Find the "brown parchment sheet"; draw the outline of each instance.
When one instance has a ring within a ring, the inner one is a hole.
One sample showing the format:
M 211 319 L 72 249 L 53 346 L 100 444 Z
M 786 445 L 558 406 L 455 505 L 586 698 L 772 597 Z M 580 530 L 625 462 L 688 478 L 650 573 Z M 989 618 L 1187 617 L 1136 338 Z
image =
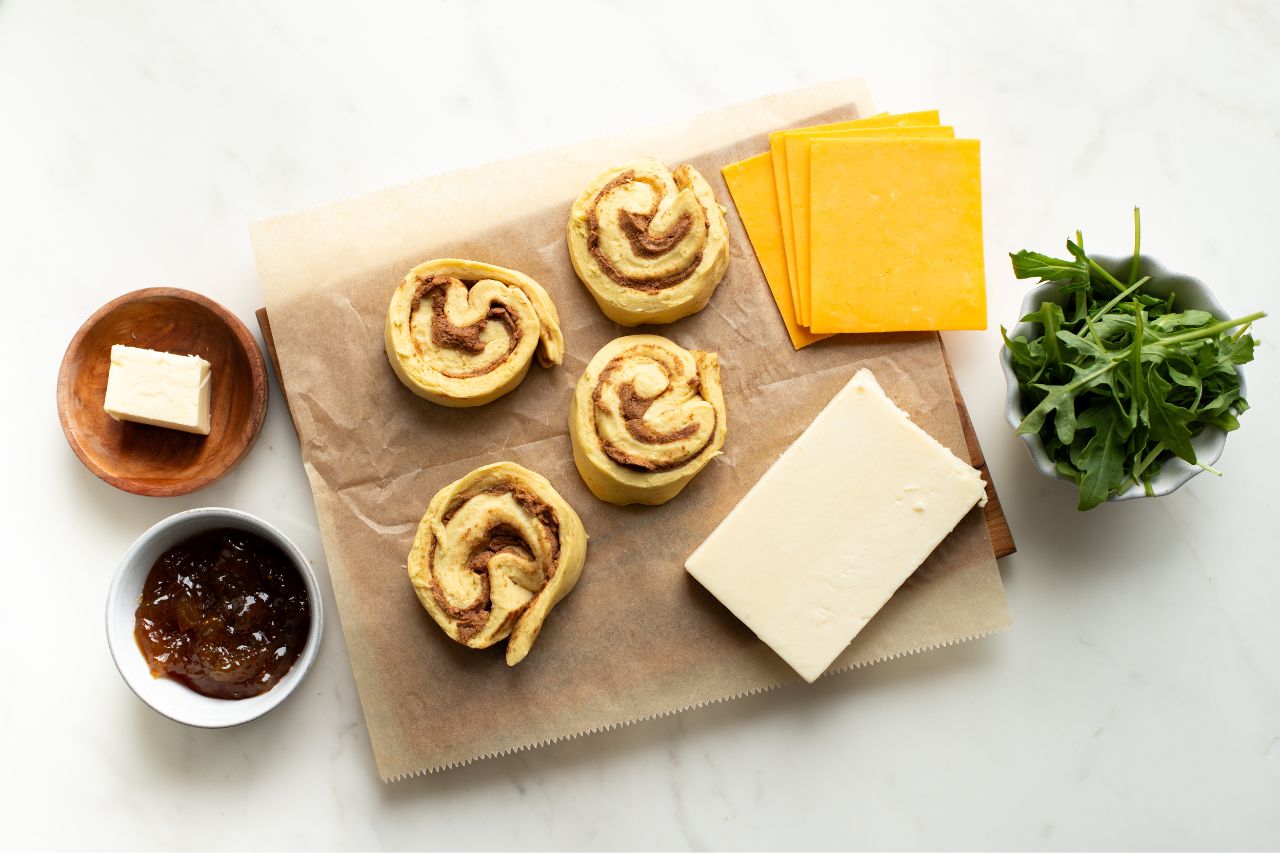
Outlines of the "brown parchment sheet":
M 934 334 L 837 336 L 796 352 L 791 347 L 719 170 L 722 165 L 766 150 L 768 130 L 871 114 L 870 98 L 860 81 L 845 80 L 723 109 L 662 127 L 412 183 L 326 207 L 253 224 L 251 233 L 286 390 L 312 489 L 334 592 L 380 775 L 390 781 L 799 681 L 792 671 L 683 570 L 684 560 L 858 368 L 870 366 L 887 393 L 923 427 L 963 459 L 968 457 L 938 338 Z M 731 244 L 730 270 L 706 310 L 671 325 L 641 328 L 721 355 L 728 416 L 725 450 L 674 500 L 662 507 L 614 507 L 591 496 L 573 466 L 566 422 L 573 385 L 597 348 L 628 331 L 607 321 L 571 269 L 564 237 L 570 203 L 598 172 L 642 154 L 698 167 L 728 210 Z M 545 475 L 581 516 L 590 538 L 586 567 L 577 588 L 552 612 L 528 659 L 507 668 L 501 647 L 472 651 L 449 640 L 419 605 L 404 568 L 416 527 L 434 492 L 476 467 L 500 460 L 513 460 Z M 383 351 L 383 325 L 390 294 L 413 264 L 445 256 L 482 260 L 524 271 L 548 289 L 559 311 L 566 342 L 564 364 L 547 370 L 535 365 L 519 389 L 482 408 L 448 409 L 417 398 L 398 382 Z M 985 635 L 1008 626 L 1009 616 L 986 525 L 976 508 L 832 665 L 838 671 Z

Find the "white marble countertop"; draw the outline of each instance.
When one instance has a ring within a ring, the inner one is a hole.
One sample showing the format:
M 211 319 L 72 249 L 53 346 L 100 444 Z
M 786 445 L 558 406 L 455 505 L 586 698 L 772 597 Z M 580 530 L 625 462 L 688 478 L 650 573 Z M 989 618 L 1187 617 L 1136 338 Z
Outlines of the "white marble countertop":
M 0 710 L 0 843 L 16 847 L 629 847 L 1280 847 L 1280 533 L 1275 502 L 1280 366 L 1270 324 L 1280 322 L 1272 249 L 1280 213 L 1280 16 L 1274 3 L 738 4 L 651 3 L 644 18 L 623 4 L 76 3 L 2 0 L 0 15 L 0 258 L 9 308 L 4 338 L 5 584 L 0 613 L 7 668 Z M 98 482 L 69 452 L 55 419 L 54 380 L 63 349 L 80 322 L 111 296 L 163 283 L 209 293 L 250 322 L 261 300 L 246 227 L 249 221 L 432 173 L 650 123 L 849 73 L 864 76 L 883 109 L 941 108 L 960 133 L 982 138 L 991 329 L 946 338 L 1020 550 L 1001 565 L 1016 625 L 1002 635 L 829 679 L 390 786 L 378 782 L 337 620 L 329 619 L 318 665 L 298 695 L 265 720 L 230 731 L 191 731 L 152 714 L 121 683 L 104 645 L 101 608 L 115 563 L 138 532 L 172 512 L 200 505 L 235 505 L 279 523 L 325 571 L 312 504 L 278 387 L 258 448 L 227 480 L 188 498 L 144 499 Z M 1132 204 L 1143 205 L 1145 246 L 1169 267 L 1204 278 L 1232 312 L 1272 308 L 1249 380 L 1253 407 L 1221 457 L 1222 479 L 1203 474 L 1174 496 L 1075 513 L 1071 489 L 1040 478 L 1003 419 L 998 324 L 1013 321 L 1024 285 L 1012 279 L 1004 252 L 1024 247 L 1054 249 L 1078 226 L 1094 247 L 1127 247 Z

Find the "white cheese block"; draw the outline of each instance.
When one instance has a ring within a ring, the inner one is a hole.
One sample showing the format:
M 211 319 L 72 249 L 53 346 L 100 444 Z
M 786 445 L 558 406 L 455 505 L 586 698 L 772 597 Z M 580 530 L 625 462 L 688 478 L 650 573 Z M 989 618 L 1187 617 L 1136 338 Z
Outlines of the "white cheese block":
M 688 571 L 810 683 L 822 673 L 975 504 L 985 501 L 982 475 L 920 428 L 884 394 L 871 372 L 863 368 L 843 388 L 685 563 Z
M 205 435 L 210 432 L 210 363 L 194 355 L 178 355 L 122 345 L 113 345 L 111 352 L 111 360 L 103 409 L 113 418 Z

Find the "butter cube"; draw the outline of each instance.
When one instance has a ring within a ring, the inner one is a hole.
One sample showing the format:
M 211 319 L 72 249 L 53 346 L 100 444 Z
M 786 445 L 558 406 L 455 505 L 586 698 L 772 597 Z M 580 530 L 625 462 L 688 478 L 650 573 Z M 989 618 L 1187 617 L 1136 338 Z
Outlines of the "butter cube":
M 210 432 L 210 364 L 202 358 L 192 355 L 178 355 L 122 345 L 113 345 L 111 352 L 111 360 L 103 409 L 115 419 L 146 424 L 205 435 Z
M 985 501 L 982 475 L 921 429 L 884 393 L 869 370 L 860 370 L 687 560 L 685 569 L 810 683 L 824 671 L 937 546 L 975 505 Z

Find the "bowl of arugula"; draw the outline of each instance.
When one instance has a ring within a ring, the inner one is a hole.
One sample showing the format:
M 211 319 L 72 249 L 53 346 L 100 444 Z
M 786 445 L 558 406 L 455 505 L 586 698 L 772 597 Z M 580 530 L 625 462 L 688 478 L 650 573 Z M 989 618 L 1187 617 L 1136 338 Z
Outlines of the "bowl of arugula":
M 1220 475 L 1212 466 L 1223 452 L 1227 433 L 1239 428 L 1239 418 L 1248 408 L 1242 365 L 1252 360 L 1257 341 L 1249 334 L 1250 324 L 1266 315 L 1261 311 L 1231 320 L 1202 281 L 1167 271 L 1140 250 L 1140 217 L 1136 208 L 1134 252 L 1122 258 L 1086 254 L 1082 234 L 1067 242 L 1067 260 L 1024 250 L 1010 256 L 1016 278 L 1041 280 L 1025 297 L 1020 323 L 1003 332 L 1001 359 L 1008 385 L 1007 417 L 1043 474 L 1076 484 L 1079 492 L 1078 509 L 1086 511 L 1104 502 L 1169 494 L 1204 469 Z

